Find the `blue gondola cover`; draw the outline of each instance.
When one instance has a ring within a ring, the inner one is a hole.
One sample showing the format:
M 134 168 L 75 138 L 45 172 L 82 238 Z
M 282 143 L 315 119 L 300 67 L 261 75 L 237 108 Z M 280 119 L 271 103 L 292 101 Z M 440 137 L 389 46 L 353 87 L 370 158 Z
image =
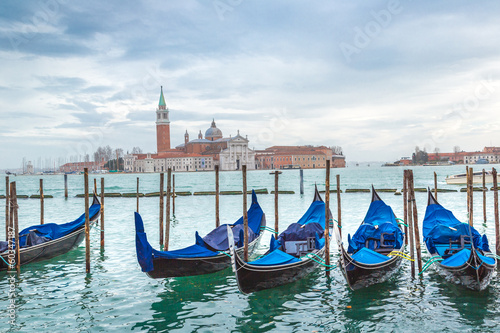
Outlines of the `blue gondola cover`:
M 370 238 L 380 239 L 382 234 L 383 233 L 390 234 L 394 234 L 394 236 L 386 236 L 387 243 L 392 243 L 396 249 L 401 248 L 403 240 L 403 233 L 398 225 L 391 207 L 387 205 L 381 200 L 372 201 L 363 222 L 352 237 L 352 239 L 348 234 L 348 253 L 352 253 L 366 247 L 366 241 Z M 373 243 L 369 241 L 369 247 L 373 250 Z
M 301 260 L 297 258 L 280 250 L 281 249 L 276 249 L 265 256 L 250 263 L 250 264 L 258 266 L 267 266 L 282 265 L 294 263 Z
M 426 245 L 430 253 L 437 253 L 436 244 L 449 244 L 450 239 L 455 241 L 460 239 L 461 235 L 468 236 L 472 235 L 474 247 L 482 250 L 488 252 L 490 251 L 486 235 L 481 236 L 477 230 L 473 227 L 461 222 L 454 216 L 452 212 L 437 204 L 432 204 L 427 206 L 423 224 L 423 234 Z
M 390 259 L 389 257 L 378 253 L 365 247 L 363 247 L 358 251 L 354 254 L 352 256 L 353 259 L 361 263 L 368 264 L 376 264 L 384 262 Z

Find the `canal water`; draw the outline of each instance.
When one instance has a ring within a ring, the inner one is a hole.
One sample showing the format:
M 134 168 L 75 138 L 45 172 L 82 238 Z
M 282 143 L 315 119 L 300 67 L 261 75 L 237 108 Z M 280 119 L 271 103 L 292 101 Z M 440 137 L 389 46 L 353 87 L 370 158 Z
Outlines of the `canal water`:
M 403 262 L 398 273 L 388 282 L 354 292 L 349 290 L 339 269 L 333 270 L 329 279 L 321 268 L 299 282 L 249 295 L 240 294 L 231 269 L 205 276 L 153 280 L 142 273 L 136 259 L 133 213 L 136 209 L 136 198 L 105 198 L 106 251 L 100 251 L 100 233 L 97 228 L 91 231 L 91 274 L 85 274 L 85 251 L 84 244 L 66 254 L 51 260 L 22 266 L 20 276 L 0 271 L 0 331 L 79 332 L 141 331 L 196 332 L 442 332 L 468 331 L 497 332 L 500 314 L 500 281 L 496 275 L 485 292 L 475 292 L 447 284 L 430 268 L 421 278 L 411 279 L 409 262 Z M 17 183 L 18 194 L 37 195 L 39 179 L 44 178 L 44 194 L 55 196 L 45 200 L 45 222 L 61 223 L 73 220 L 84 212 L 84 199 L 74 197 L 83 191 L 83 175 L 69 175 L 69 199 L 65 200 L 63 175 L 10 177 Z M 170 250 L 194 244 L 195 230 L 203 236 L 215 226 L 215 196 L 178 196 L 171 230 Z M 299 195 L 299 170 L 284 170 L 280 177 L 280 189 L 296 191 L 279 197 L 279 225 L 281 231 L 301 217 L 313 199 L 314 185 L 324 189 L 325 170 L 304 170 L 305 195 Z M 342 188 L 391 188 L 402 190 L 403 167 L 371 167 L 332 169 L 331 183 L 335 187 L 335 175 L 340 174 Z M 146 193 L 159 191 L 159 174 L 107 174 L 94 177 L 104 177 L 106 192 L 130 193 L 136 191 L 136 178 L 140 177 L 140 192 Z M 370 193 L 342 193 L 342 217 L 344 242 L 348 233 L 353 233 L 363 218 L 371 200 Z M 463 166 L 414 167 L 415 187 L 433 187 L 433 172 L 437 172 L 439 188 L 461 189 L 461 185 L 446 185 L 445 176 L 465 171 Z M 140 210 L 150 242 L 158 248 L 159 197 L 142 197 L 140 201 Z M 489 237 L 490 247 L 494 249 L 495 233 L 493 213 L 493 191 L 487 192 L 487 222 L 482 221 L 482 193 L 476 192 L 474 197 L 475 227 Z M 214 191 L 214 173 L 176 173 L 176 191 Z M 467 220 L 466 194 L 461 192 L 439 193 L 438 200 L 461 220 Z M 232 223 L 242 215 L 242 196 L 227 195 L 220 198 L 221 223 Z M 40 206 L 38 199 L 19 199 L 19 221 L 21 229 L 39 222 Z M 267 171 L 250 171 L 248 175 L 248 189 L 274 188 L 274 176 Z M 220 190 L 242 190 L 241 172 L 221 172 L 220 177 Z M 274 227 L 274 195 L 262 194 L 257 197 L 267 216 L 268 226 Z M 403 216 L 403 198 L 392 193 L 379 193 L 383 200 L 390 205 L 398 216 Z M 9 292 L 13 280 L 8 277 L 15 277 L 15 325 L 9 324 Z M 416 193 L 420 227 L 427 201 L 427 193 Z M 258 252 L 265 252 L 271 235 L 267 231 Z M 332 240 L 332 263 L 338 260 L 338 248 Z M 336 196 L 332 193 L 332 215 L 337 216 Z M 0 195 L 5 193 L 5 179 L 0 186 Z M 0 208 L 0 222 L 5 220 L 4 209 Z M 0 239 L 6 239 L 3 226 L 0 230 Z

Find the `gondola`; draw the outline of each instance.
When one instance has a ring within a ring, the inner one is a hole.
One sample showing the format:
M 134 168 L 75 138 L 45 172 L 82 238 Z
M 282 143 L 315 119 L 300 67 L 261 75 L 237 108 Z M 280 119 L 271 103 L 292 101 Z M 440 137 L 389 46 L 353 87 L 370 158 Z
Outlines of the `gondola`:
M 246 294 L 290 283 L 302 278 L 312 272 L 324 260 L 325 244 L 324 234 L 325 214 L 325 205 L 316 187 L 314 199 L 306 213 L 295 223 L 290 224 L 286 230 L 279 235 L 277 240 L 272 236 L 269 250 L 261 257 L 251 262 L 245 262 L 241 257 L 241 252 L 230 249 L 234 271 L 237 279 L 239 290 Z M 228 234 L 233 233 L 228 228 Z
M 162 278 L 179 277 L 199 275 L 213 273 L 224 269 L 230 266 L 232 260 L 226 252 L 229 248 L 226 226 L 229 226 L 235 232 L 234 240 L 239 246 L 237 251 L 243 251 L 243 217 L 231 225 L 225 224 L 218 227 L 202 238 L 196 232 L 195 237 L 196 239 L 195 244 L 181 249 L 169 251 L 159 251 L 152 248 L 148 241 L 141 216 L 135 212 L 136 242 L 136 246 L 137 258 L 142 271 L 152 278 Z M 249 251 L 253 252 L 258 245 L 262 235 L 262 230 L 265 226 L 266 222 L 265 215 L 257 200 L 256 192 L 252 190 L 252 203 L 248 211 L 249 239 Z
M 20 255 L 21 265 L 43 260 L 50 259 L 65 253 L 78 246 L 83 240 L 85 236 L 85 213 L 74 221 L 63 224 L 49 223 L 41 225 L 34 225 L 24 229 L 19 233 Z M 0 262 L 0 270 L 4 270 L 8 269 L 9 253 L 12 258 L 12 253 L 8 242 L 0 242 L 0 251 L 2 259 Z M 92 224 L 97 220 L 100 215 L 101 204 L 94 194 L 92 205 L 89 208 L 89 220 Z
M 488 285 L 493 275 L 496 262 L 494 258 L 485 256 L 492 251 L 490 251 L 486 235 L 481 236 L 477 230 L 468 224 L 460 222 L 450 211 L 441 206 L 429 190 L 428 199 L 428 203 L 423 223 L 423 234 L 426 245 L 429 252 L 435 260 L 439 260 L 437 272 L 448 281 L 453 283 L 462 285 L 470 289 L 478 291 L 484 290 Z
M 384 282 L 390 278 L 401 263 L 405 243 L 403 231 L 397 222 L 396 217 L 390 206 L 386 205 L 372 186 L 372 200 L 366 215 L 363 221 L 355 233 L 352 238 L 348 234 L 348 247 L 347 252 L 344 248 L 338 225 L 334 224 L 334 228 L 340 254 L 339 265 L 346 280 L 349 286 L 353 290 L 357 290 L 375 284 Z

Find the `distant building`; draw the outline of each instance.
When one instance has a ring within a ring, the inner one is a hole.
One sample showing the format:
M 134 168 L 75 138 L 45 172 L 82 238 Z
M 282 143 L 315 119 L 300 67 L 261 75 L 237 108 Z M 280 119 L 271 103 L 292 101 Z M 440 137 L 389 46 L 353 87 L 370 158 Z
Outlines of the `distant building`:
M 84 172 L 84 168 L 88 168 L 89 172 L 95 172 L 103 170 L 105 162 L 103 161 L 101 162 L 81 162 L 67 163 L 59 167 L 59 171 L 62 172 L 67 173 L 80 172 Z
M 331 160 L 331 168 L 341 168 L 345 167 L 345 157 L 342 155 L 338 155 L 334 154 L 332 149 L 325 146 L 274 146 L 256 152 L 256 169 L 303 169 L 326 168 L 326 160 Z
M 34 167 L 31 162 L 32 161 L 28 161 L 26 171 L 26 173 L 32 175 L 30 174 L 34 174 Z

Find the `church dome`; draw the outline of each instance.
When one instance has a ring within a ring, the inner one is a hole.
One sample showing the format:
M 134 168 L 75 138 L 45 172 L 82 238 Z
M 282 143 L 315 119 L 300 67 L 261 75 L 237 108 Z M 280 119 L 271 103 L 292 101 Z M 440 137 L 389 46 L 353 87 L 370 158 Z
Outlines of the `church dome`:
M 214 120 L 213 120 L 210 128 L 206 130 L 205 135 L 205 139 L 213 141 L 219 139 L 223 137 L 222 132 L 221 130 L 217 128 Z

